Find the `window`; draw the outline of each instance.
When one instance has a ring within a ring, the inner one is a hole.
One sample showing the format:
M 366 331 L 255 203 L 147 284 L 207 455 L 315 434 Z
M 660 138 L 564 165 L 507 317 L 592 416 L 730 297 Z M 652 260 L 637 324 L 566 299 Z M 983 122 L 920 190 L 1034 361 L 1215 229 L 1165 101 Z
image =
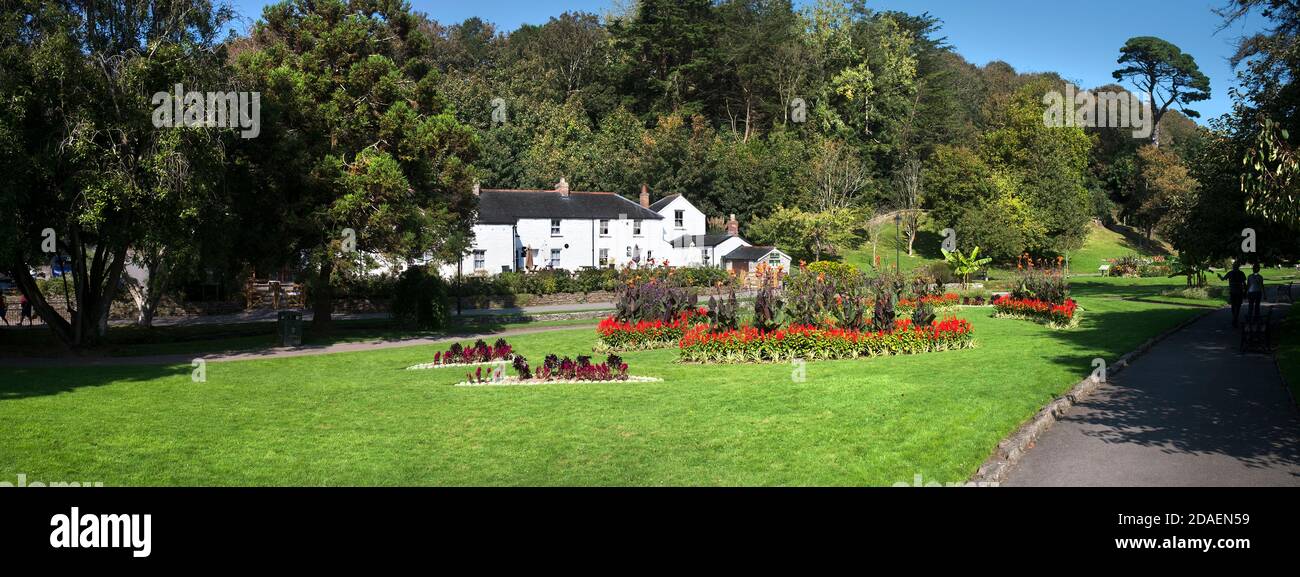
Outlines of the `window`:
M 609 262 L 609 249 L 603 248 L 599 250 L 599 264 L 602 268 L 608 266 Z
M 633 255 L 633 249 L 631 246 L 627 246 L 629 247 L 626 247 L 626 257 L 630 259 Z
M 601 219 L 599 222 L 599 234 L 602 236 L 609 236 L 609 219 Z
M 550 223 L 550 232 L 551 236 L 556 237 L 561 236 L 560 227 L 560 219 L 551 219 Z
M 702 261 L 705 266 L 709 266 L 711 264 L 710 259 L 710 252 L 708 248 L 702 248 L 701 251 L 701 255 Z
M 550 254 L 550 259 L 549 266 L 553 268 L 560 268 L 560 249 L 551 249 Z
M 473 266 L 476 271 L 485 269 L 485 250 L 473 250 Z
M 684 210 L 675 210 L 674 224 L 675 228 L 679 229 L 684 228 Z
M 781 260 L 780 253 L 774 251 L 769 253 L 768 260 L 768 264 L 772 267 L 776 267 L 781 265 Z
M 642 221 L 638 219 L 639 220 L 634 220 L 633 227 L 633 236 L 642 236 Z

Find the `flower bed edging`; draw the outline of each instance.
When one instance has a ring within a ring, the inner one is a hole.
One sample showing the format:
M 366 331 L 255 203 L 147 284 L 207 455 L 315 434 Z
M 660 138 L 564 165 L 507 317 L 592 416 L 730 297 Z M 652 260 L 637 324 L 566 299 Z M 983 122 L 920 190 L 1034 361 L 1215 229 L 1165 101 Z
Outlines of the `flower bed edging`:
M 503 363 L 512 363 L 515 357 L 512 353 L 509 357 L 495 360 L 469 363 L 456 363 L 452 364 L 426 363 L 419 364 L 406 367 L 405 370 L 416 370 L 465 367 L 471 367 Z

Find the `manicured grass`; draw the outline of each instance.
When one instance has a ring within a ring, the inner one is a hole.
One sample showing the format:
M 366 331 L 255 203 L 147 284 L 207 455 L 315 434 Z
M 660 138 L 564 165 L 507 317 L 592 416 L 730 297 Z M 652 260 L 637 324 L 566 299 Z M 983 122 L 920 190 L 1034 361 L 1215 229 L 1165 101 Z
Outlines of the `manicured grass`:
M 147 329 L 135 326 L 114 326 L 110 328 L 108 342 L 95 353 L 121 357 L 184 354 L 196 355 L 245 352 L 275 346 L 277 325 L 275 321 L 212 325 L 164 326 Z M 319 334 L 312 331 L 310 322 L 304 323 L 303 345 L 315 346 L 381 340 L 420 338 L 437 338 L 459 333 L 477 333 L 527 327 L 571 326 L 594 326 L 598 319 L 571 319 L 524 322 L 485 322 L 481 323 L 455 322 L 443 331 L 415 331 L 401 328 L 389 320 L 338 320 L 331 332 Z M 5 347 L 6 354 L 25 356 L 56 356 L 66 354 L 65 349 L 44 326 L 33 329 L 0 331 L 0 344 Z
M 1115 359 L 1147 338 L 1199 312 L 1188 308 L 1100 297 L 1083 297 L 1084 316 L 1080 328 L 1060 332 L 1026 321 L 991 318 L 991 307 L 961 309 L 975 326 L 978 349 L 911 356 L 809 363 L 804 381 L 796 382 L 792 365 L 682 365 L 673 349 L 624 354 L 633 374 L 660 377 L 664 382 L 460 388 L 451 385 L 464 377 L 455 369 L 407 371 L 403 367 L 430 360 L 435 347 L 423 346 L 321 356 L 207 364 L 207 382 L 192 383 L 190 365 L 0 370 L 0 478 L 101 481 L 107 485 L 880 485 L 922 478 L 944 482 L 965 480 L 1009 432 L 1092 370 L 1093 358 Z M 574 329 L 514 337 L 510 343 L 536 363 L 545 353 L 582 354 L 595 342 L 594 329 Z
M 1083 247 L 1070 254 L 1070 271 L 1075 274 L 1084 274 L 1097 273 L 1100 266 L 1110 259 L 1133 254 L 1144 256 L 1156 254 L 1165 254 L 1165 250 L 1155 250 L 1135 234 L 1129 236 L 1095 223 L 1090 224 L 1089 235 Z

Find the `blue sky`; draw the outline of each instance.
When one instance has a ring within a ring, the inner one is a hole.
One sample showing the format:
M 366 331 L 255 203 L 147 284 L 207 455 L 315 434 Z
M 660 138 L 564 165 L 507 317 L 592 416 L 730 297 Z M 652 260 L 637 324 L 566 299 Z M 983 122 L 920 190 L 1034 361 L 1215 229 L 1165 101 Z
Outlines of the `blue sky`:
M 1227 0 L 1092 0 L 1082 3 L 1047 0 L 867 0 L 868 7 L 878 10 L 899 10 L 911 13 L 929 12 L 944 21 L 943 33 L 964 58 L 980 66 L 992 60 L 1004 60 L 1020 71 L 1054 71 L 1082 86 L 1093 87 L 1113 81 L 1110 74 L 1115 68 L 1119 49 L 1130 36 L 1155 35 L 1174 43 L 1195 57 L 1202 71 L 1212 80 L 1212 99 L 1193 107 L 1202 113 L 1203 120 L 1231 110 L 1228 89 L 1236 85 L 1235 75 L 1227 61 L 1233 51 L 1234 39 L 1263 25 L 1257 17 L 1215 33 L 1222 20 L 1210 11 L 1225 4 Z M 453 23 L 475 15 L 497 24 L 500 29 L 510 31 L 525 23 L 537 24 L 566 11 L 586 11 L 602 14 L 613 4 L 613 0 L 412 0 L 415 9 L 427 13 L 440 22 Z M 232 0 L 243 15 L 255 19 L 268 2 L 261 0 Z

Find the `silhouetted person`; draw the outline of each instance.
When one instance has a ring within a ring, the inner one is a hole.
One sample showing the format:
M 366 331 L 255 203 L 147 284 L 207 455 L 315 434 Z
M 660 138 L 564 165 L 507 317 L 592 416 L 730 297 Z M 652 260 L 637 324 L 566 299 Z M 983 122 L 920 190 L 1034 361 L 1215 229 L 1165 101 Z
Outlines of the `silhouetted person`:
M 20 299 L 20 313 L 19 326 L 21 326 L 24 319 L 26 319 L 29 326 L 34 326 L 32 307 L 26 295 L 22 295 Z
M 1231 270 L 1225 275 L 1218 275 L 1221 280 L 1227 280 L 1229 284 L 1229 301 L 1232 311 L 1232 326 L 1237 327 L 1241 307 L 1245 294 L 1246 276 L 1240 269 L 1240 262 L 1234 262 Z
M 1257 262 L 1252 268 L 1253 273 L 1247 278 L 1246 285 L 1246 294 L 1249 305 L 1248 310 L 1248 315 L 1253 319 L 1258 317 L 1260 312 L 1260 305 L 1262 300 L 1264 289 L 1264 280 L 1260 272 L 1261 267 Z

